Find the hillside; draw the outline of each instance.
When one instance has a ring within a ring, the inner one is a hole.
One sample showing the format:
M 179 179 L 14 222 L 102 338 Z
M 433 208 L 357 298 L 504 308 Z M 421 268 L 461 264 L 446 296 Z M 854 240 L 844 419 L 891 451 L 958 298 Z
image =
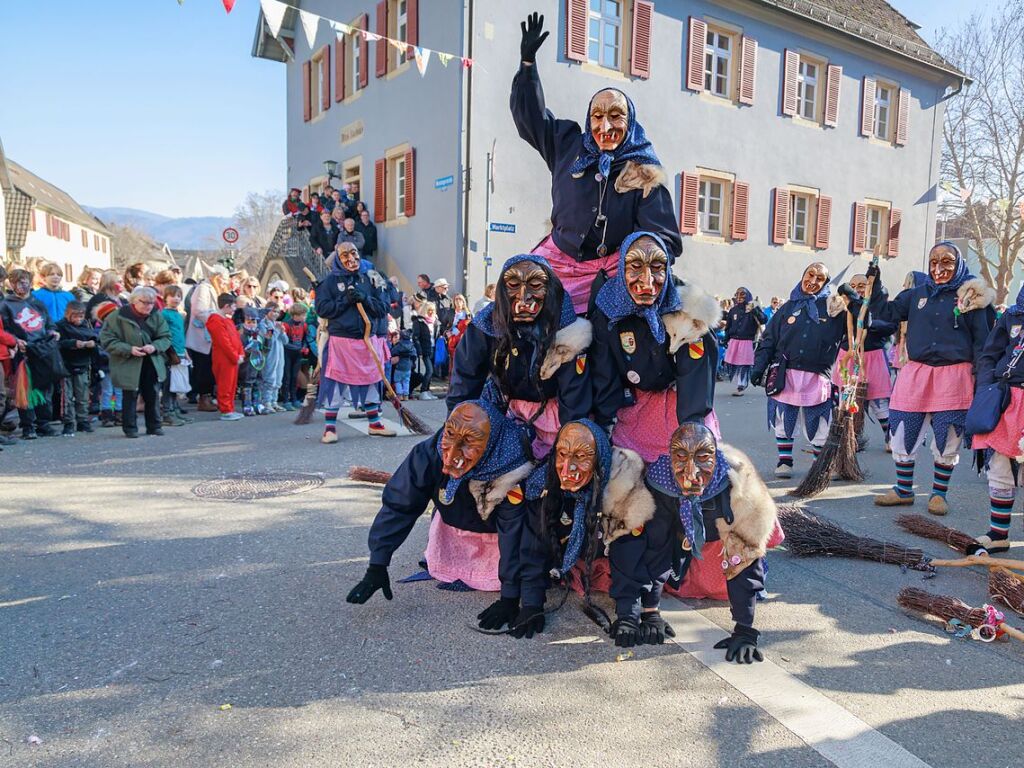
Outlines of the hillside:
M 144 232 L 159 244 L 167 243 L 171 248 L 196 249 L 217 247 L 221 245 L 221 231 L 232 224 L 231 217 L 186 217 L 174 218 L 144 210 L 125 207 L 101 207 L 82 206 L 88 211 L 105 222 L 125 226 L 132 226 Z

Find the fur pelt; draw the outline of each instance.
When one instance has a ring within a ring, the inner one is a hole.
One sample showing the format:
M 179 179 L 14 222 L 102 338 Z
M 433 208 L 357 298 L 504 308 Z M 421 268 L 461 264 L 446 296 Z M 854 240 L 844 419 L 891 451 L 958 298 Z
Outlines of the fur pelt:
M 636 189 L 644 191 L 642 197 L 646 198 L 654 188 L 665 183 L 667 177 L 663 169 L 659 166 L 640 164 L 630 160 L 626 162 L 625 168 L 616 180 L 614 187 L 616 192 L 623 193 Z
M 560 367 L 588 349 L 592 340 L 592 326 L 590 321 L 579 317 L 576 321 L 557 332 L 552 346 L 547 352 L 540 370 L 540 376 L 542 380 L 550 379 Z
M 765 555 L 767 543 L 776 525 L 777 511 L 775 503 L 767 487 L 748 457 L 736 448 L 725 444 L 719 445 L 729 465 L 730 499 L 734 519 L 732 524 L 728 524 L 722 519 L 715 520 L 726 558 L 737 555 L 742 559 L 741 568 Z
M 843 297 L 838 294 L 834 294 L 827 297 L 826 304 L 828 316 L 833 318 L 841 314 L 847 310 L 847 304 Z
M 477 510 L 483 520 L 487 521 L 497 505 L 503 501 L 510 490 L 526 478 L 535 467 L 535 464 L 527 462 L 515 469 L 490 481 L 468 480 L 468 487 L 477 504 Z
M 610 475 L 605 487 L 601 506 L 604 534 L 603 542 L 606 546 L 619 537 L 643 525 L 654 516 L 655 502 L 645 483 L 645 465 L 640 455 L 629 449 L 613 447 Z
M 995 291 L 980 278 L 974 278 L 962 284 L 957 291 L 958 304 L 962 313 L 985 308 L 989 306 L 994 302 L 996 295 Z
M 683 344 L 697 341 L 718 324 L 721 319 L 722 310 L 714 296 L 692 284 L 684 284 L 678 288 L 682 306 L 680 310 L 663 315 L 662 319 L 670 340 L 669 353 L 674 354 Z

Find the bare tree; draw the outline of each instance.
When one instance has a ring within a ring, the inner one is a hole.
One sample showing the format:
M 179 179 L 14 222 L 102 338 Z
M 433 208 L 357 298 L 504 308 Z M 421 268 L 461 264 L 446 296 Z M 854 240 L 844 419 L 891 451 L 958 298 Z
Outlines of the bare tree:
M 122 271 L 130 264 L 155 260 L 166 261 L 160 247 L 146 234 L 134 226 L 107 223 L 107 228 L 112 232 L 111 243 L 111 260 L 112 268 L 118 271 Z
M 240 238 L 237 246 L 239 253 L 236 266 L 241 267 L 249 263 L 259 263 L 266 252 L 282 219 L 281 202 L 285 196 L 279 191 L 269 190 L 263 193 L 250 192 L 241 204 L 236 207 L 234 214 L 234 226 L 239 230 Z
M 1004 0 L 1003 5 L 988 15 L 975 14 L 960 29 L 942 34 L 936 47 L 973 81 L 959 97 L 947 101 L 943 131 L 942 178 L 960 185 L 963 200 L 948 208 L 955 225 L 969 240 L 979 256 L 981 277 L 996 290 L 998 303 L 1005 302 L 1024 244 L 1024 234 L 1019 207 L 1024 195 L 1024 1 Z M 996 246 L 986 251 L 986 241 Z

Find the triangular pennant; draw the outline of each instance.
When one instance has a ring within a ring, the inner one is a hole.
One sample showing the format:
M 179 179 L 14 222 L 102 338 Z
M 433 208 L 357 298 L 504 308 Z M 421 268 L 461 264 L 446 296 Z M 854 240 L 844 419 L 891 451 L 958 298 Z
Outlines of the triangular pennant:
M 966 203 L 969 198 L 970 198 L 973 191 L 973 187 L 966 187 L 961 189 L 959 193 L 962 203 Z
M 339 36 L 351 34 L 353 28 L 349 25 L 340 22 L 330 21 L 328 23 L 338 37 Z
M 271 33 L 274 38 L 278 37 L 282 26 L 285 14 L 288 8 L 286 4 L 277 0 L 261 0 L 261 7 L 263 14 Z
M 396 50 L 402 52 L 408 49 L 408 45 L 401 41 L 387 38 L 388 43 Z
M 466 57 L 461 57 L 461 60 L 463 67 L 468 69 L 472 66 L 473 62 L 472 60 Z
M 429 61 L 430 53 L 431 53 L 430 49 L 414 46 L 413 48 L 416 64 L 421 77 L 425 75 Z
M 230 13 L 232 10 L 236 0 L 222 0 L 226 13 Z
M 315 14 L 301 10 L 300 9 L 298 12 L 307 43 L 311 49 L 314 45 L 319 23 L 321 17 Z
M 369 42 L 377 42 L 381 40 L 381 36 L 377 34 L 361 28 L 360 33 L 362 35 L 363 39 Z
M 435 54 L 438 58 L 443 66 L 447 67 L 448 64 L 453 57 L 453 55 L 448 53 L 435 52 Z

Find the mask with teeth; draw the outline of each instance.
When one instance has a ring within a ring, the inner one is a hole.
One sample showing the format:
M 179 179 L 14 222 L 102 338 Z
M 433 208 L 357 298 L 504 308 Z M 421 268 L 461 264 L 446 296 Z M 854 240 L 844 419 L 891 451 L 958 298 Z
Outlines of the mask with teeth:
M 446 422 L 442 433 L 440 450 L 444 475 L 454 479 L 462 478 L 477 465 L 485 453 L 490 436 L 491 426 L 487 413 L 479 406 L 469 403 L 463 403 L 456 407 Z
M 622 143 L 628 127 L 629 115 L 629 109 L 625 95 L 616 90 L 609 89 L 601 91 L 594 96 L 590 106 L 590 127 L 591 133 L 599 149 L 603 152 L 612 152 Z
M 513 323 L 534 323 L 543 308 L 548 289 L 548 275 L 538 264 L 528 261 L 521 261 L 508 268 L 502 275 L 502 284 L 510 306 Z
M 588 485 L 593 477 L 597 452 L 596 442 L 593 433 L 581 423 L 569 423 L 561 432 L 553 450 L 560 486 L 563 491 L 576 492 Z
M 713 479 L 717 458 L 717 443 L 713 434 L 703 424 L 688 422 L 679 426 L 672 435 L 669 446 L 669 456 L 677 484 L 685 495 L 700 497 Z
M 652 306 L 661 294 L 668 274 L 668 257 L 655 240 L 649 237 L 640 237 L 632 245 L 625 257 L 625 273 L 624 277 L 630 296 L 638 306 Z

